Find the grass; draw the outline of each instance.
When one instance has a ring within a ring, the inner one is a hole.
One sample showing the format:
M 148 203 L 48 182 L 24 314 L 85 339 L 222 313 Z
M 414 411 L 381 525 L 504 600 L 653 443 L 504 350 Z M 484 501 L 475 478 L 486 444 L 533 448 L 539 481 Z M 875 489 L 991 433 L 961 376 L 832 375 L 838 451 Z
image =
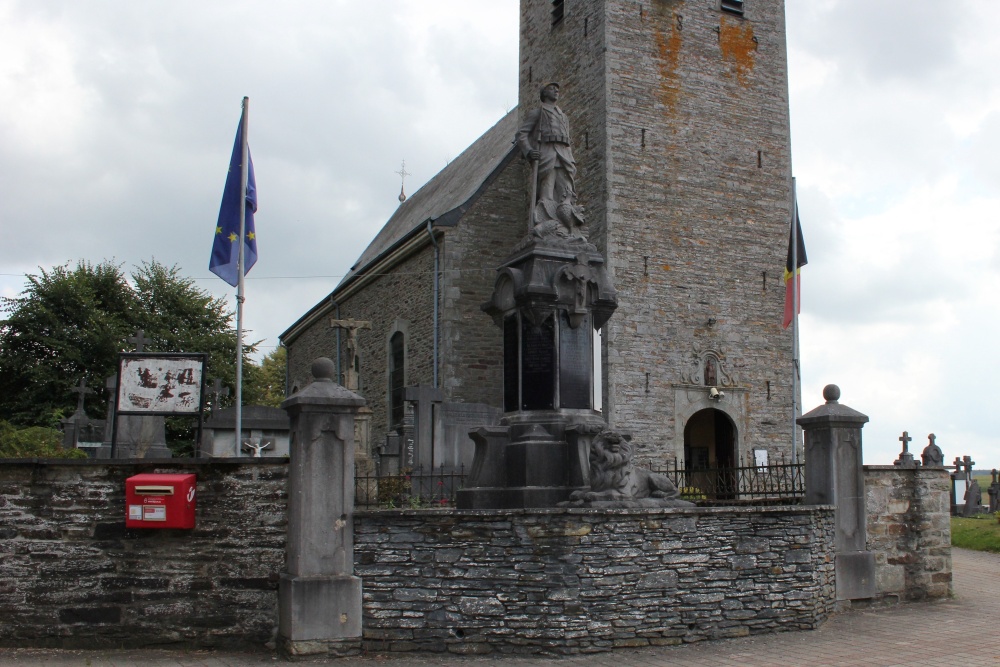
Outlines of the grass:
M 952 545 L 957 547 L 996 553 L 1000 553 L 1000 524 L 994 514 L 984 514 L 974 517 L 965 518 L 953 517 L 951 521 Z

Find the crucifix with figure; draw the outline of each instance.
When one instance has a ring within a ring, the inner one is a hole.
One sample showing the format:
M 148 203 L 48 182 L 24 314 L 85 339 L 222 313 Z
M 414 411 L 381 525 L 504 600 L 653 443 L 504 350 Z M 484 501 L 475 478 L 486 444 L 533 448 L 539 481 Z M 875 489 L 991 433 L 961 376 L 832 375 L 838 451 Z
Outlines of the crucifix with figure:
M 357 391 L 359 387 L 359 367 L 357 339 L 358 331 L 362 329 L 371 329 L 371 323 L 367 321 L 359 321 L 347 319 L 330 319 L 331 328 L 347 331 L 347 335 L 345 359 L 347 363 L 347 368 L 342 374 L 342 383 L 344 387 L 352 391 Z

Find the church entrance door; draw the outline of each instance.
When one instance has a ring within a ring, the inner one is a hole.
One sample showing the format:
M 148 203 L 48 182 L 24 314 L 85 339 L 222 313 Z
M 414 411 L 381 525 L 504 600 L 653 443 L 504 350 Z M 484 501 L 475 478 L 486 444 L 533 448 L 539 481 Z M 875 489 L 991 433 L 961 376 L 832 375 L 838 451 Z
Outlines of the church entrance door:
M 737 429 L 730 417 L 720 410 L 713 408 L 699 410 L 687 421 L 684 431 L 684 457 L 687 474 L 686 486 L 696 487 L 708 496 L 721 499 L 734 496 L 735 490 L 736 444 Z

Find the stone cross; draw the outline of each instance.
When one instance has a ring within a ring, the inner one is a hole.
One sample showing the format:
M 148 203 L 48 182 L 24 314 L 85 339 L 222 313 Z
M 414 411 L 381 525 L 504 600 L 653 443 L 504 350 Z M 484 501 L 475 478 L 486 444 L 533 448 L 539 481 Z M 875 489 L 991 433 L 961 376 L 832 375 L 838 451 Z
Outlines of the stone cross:
M 134 336 L 128 338 L 127 340 L 135 345 L 135 352 L 143 352 L 145 349 L 145 345 L 152 342 L 152 339 L 146 338 L 145 333 L 143 329 L 138 329 Z
M 912 439 L 905 430 L 899 439 L 902 443 L 902 450 L 898 458 L 894 463 L 895 466 L 906 468 L 915 468 L 917 465 L 913 455 L 908 452 L 908 444 Z
M 227 387 L 223 387 L 221 378 L 215 378 L 213 384 L 212 388 L 210 393 L 213 395 L 213 400 L 212 405 L 213 409 L 213 413 L 219 409 L 221 397 L 230 395 L 230 389 Z
M 444 394 L 441 389 L 423 385 L 404 388 L 404 401 L 415 403 L 414 415 L 416 423 L 414 430 L 416 435 L 415 452 L 415 465 L 430 469 L 434 468 L 435 443 L 443 434 L 443 427 L 441 423 L 440 405 L 444 400 Z
M 371 329 L 371 322 L 365 321 L 330 319 L 330 327 L 347 331 L 346 352 L 347 369 L 343 374 L 343 387 L 353 391 L 359 390 L 358 374 L 355 368 L 357 356 L 357 334 L 360 329 Z
M 971 456 L 965 455 L 962 459 L 964 463 L 966 473 L 969 475 L 972 473 L 975 462 L 971 460 Z
M 78 404 L 76 412 L 85 415 L 84 404 L 86 394 L 95 394 L 96 392 L 86 386 L 86 378 L 81 378 L 80 383 L 69 391 L 78 394 Z

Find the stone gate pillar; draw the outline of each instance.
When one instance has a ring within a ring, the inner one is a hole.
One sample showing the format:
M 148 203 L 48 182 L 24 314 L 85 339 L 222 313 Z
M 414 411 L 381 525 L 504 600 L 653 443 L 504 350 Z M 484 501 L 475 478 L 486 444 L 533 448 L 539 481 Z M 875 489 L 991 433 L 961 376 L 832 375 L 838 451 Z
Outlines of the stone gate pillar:
M 336 383 L 336 366 L 329 358 L 319 358 L 312 365 L 313 382 L 281 403 L 291 419 L 286 566 L 279 583 L 279 639 L 282 650 L 293 656 L 319 654 L 344 655 L 360 649 L 362 604 L 361 579 L 353 575 L 354 441 L 354 420 L 357 412 L 365 403 L 363 398 Z
M 867 517 L 862 459 L 861 430 L 869 418 L 865 415 L 839 403 L 840 389 L 835 385 L 827 385 L 822 392 L 827 403 L 798 418 L 797 423 L 803 428 L 805 436 L 805 505 L 835 505 L 835 564 L 837 600 L 868 599 L 876 596 L 876 588 L 874 554 L 867 550 L 866 525 Z

